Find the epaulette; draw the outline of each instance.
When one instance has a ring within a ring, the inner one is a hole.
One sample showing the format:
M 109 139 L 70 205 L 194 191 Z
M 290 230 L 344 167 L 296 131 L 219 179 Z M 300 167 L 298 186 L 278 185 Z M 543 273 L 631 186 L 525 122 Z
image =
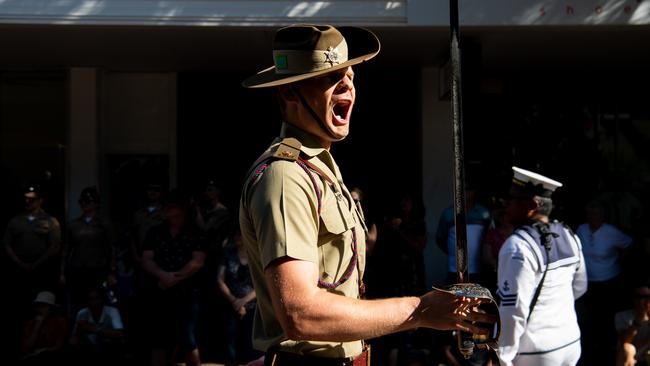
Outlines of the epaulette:
M 299 157 L 302 144 L 298 140 L 294 138 L 284 138 L 281 142 L 273 156 L 275 158 L 291 161 L 296 161 Z

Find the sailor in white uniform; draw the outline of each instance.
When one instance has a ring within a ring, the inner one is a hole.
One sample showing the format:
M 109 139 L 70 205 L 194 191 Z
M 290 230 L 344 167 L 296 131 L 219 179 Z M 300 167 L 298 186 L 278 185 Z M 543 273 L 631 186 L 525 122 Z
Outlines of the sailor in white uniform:
M 552 366 L 575 365 L 580 357 L 580 334 L 573 302 L 587 291 L 587 281 L 585 263 L 579 238 L 560 222 L 548 220 L 552 206 L 551 194 L 562 184 L 539 174 L 513 167 L 514 173 L 513 183 L 506 206 L 506 214 L 517 229 L 506 241 L 500 250 L 498 262 L 498 287 L 497 294 L 500 300 L 501 336 L 499 342 L 498 354 L 501 366 Z

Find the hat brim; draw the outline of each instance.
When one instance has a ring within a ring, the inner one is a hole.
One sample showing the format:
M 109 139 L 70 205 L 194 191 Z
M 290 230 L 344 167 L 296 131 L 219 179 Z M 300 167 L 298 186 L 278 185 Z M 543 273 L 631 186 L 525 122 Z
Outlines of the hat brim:
M 54 307 L 60 307 L 60 305 L 58 304 L 45 301 L 32 301 L 32 304 L 35 305 L 41 305 L 39 304 L 48 305 Z
M 248 88 L 259 88 L 272 87 L 291 83 L 325 74 L 367 61 L 376 56 L 380 50 L 380 43 L 377 37 L 371 32 L 363 28 L 355 27 L 336 27 L 346 40 L 349 52 L 348 61 L 323 70 L 313 72 L 298 74 L 277 74 L 274 66 L 265 69 L 243 81 L 242 86 Z

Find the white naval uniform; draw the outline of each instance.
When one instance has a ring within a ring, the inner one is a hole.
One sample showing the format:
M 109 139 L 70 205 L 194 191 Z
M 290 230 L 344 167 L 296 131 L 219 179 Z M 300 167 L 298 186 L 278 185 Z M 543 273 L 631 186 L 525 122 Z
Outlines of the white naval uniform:
M 529 308 L 537 286 L 540 282 L 547 264 L 545 249 L 537 229 L 527 226 L 517 229 L 506 241 L 500 250 L 498 266 L 498 287 L 497 294 L 501 301 L 500 305 L 501 331 L 498 354 L 502 366 L 522 366 L 526 365 L 545 366 L 575 365 L 580 355 L 580 333 L 574 308 L 574 301 L 587 291 L 587 280 L 585 264 L 579 239 L 559 222 L 550 223 L 550 231 L 559 235 L 553 238 L 548 263 L 548 271 L 536 304 L 529 319 Z

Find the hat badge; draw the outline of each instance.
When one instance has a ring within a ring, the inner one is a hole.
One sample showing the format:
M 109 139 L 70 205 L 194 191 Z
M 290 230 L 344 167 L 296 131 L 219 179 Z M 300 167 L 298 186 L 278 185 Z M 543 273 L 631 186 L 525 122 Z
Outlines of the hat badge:
M 326 61 L 330 63 L 330 65 L 339 64 L 340 62 L 340 55 L 338 47 L 335 48 L 330 46 L 327 51 L 323 52 L 325 53 Z

